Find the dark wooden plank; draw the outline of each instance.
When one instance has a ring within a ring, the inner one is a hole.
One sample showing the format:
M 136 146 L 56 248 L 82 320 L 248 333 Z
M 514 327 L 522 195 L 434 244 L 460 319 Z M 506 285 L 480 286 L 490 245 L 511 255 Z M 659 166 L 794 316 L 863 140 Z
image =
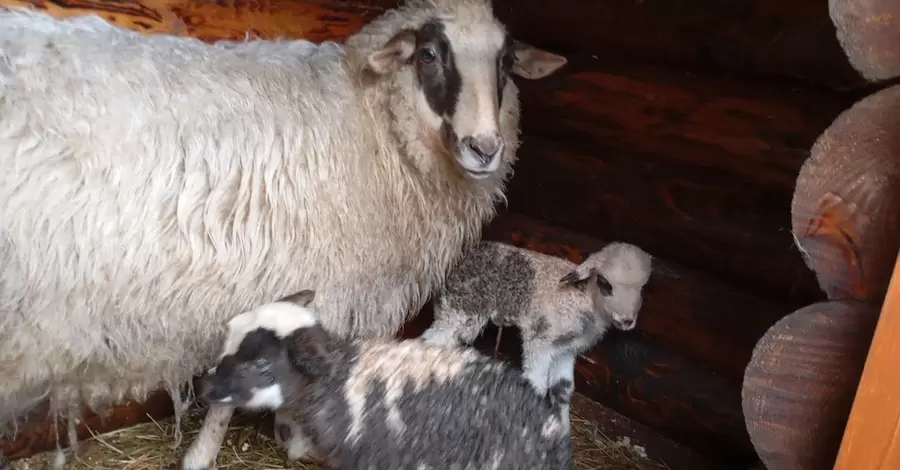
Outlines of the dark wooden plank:
M 668 259 L 706 271 L 765 295 L 788 297 L 796 308 L 822 298 L 822 293 L 803 261 L 791 237 L 789 207 L 797 174 L 817 137 L 859 94 L 827 95 L 800 92 L 737 81 L 725 81 L 637 67 L 618 68 L 571 56 L 568 66 L 542 84 L 522 82 L 524 144 L 509 192 L 510 210 L 599 237 L 623 236 L 632 238 Z
M 664 66 L 732 76 L 740 75 L 766 80 L 785 80 L 837 88 L 860 85 L 863 81 L 850 65 L 839 44 L 829 17 L 828 4 L 821 0 L 761 0 L 623 1 L 601 2 L 534 0 L 527 3 L 527 8 L 518 0 L 494 0 L 494 11 L 517 38 L 562 52 L 586 53 L 606 62 L 651 63 Z M 352 4 L 388 8 L 397 4 L 397 0 L 351 0 Z
M 93 434 L 100 434 L 146 422 L 171 416 L 173 412 L 173 404 L 169 395 L 163 392 L 156 392 L 142 403 L 130 402 L 108 408 L 101 415 L 85 410 L 84 419 L 79 422 L 76 429 L 79 440 L 85 439 Z M 28 420 L 20 425 L 18 432 L 13 438 L 0 438 L 0 454 L 11 460 L 27 457 L 56 448 L 57 434 L 63 447 L 68 447 L 67 423 L 61 419 L 57 428 L 53 419 L 46 414 L 47 406 L 44 404 L 31 413 Z
M 743 409 L 749 433 L 759 456 L 769 470 L 820 470 L 832 467 L 848 417 L 878 317 L 878 307 L 864 302 L 850 300 L 820 302 L 797 310 L 776 323 L 760 340 L 747 368 L 743 389 Z
M 787 312 L 783 307 L 738 290 L 689 270 L 667 265 L 667 271 L 677 273 L 678 277 L 654 278 L 645 289 L 645 300 L 637 329 L 628 333 L 613 332 L 577 365 L 578 390 L 590 398 L 691 447 L 736 464 L 749 464 L 755 458 L 743 422 L 740 406 L 740 378 L 757 338 L 781 315 Z M 485 238 L 501 241 L 578 261 L 590 252 L 603 246 L 603 242 L 552 227 L 524 217 L 507 213 L 500 216 L 486 229 Z M 412 324 L 404 336 L 418 336 L 430 321 L 423 318 Z M 482 351 L 489 353 L 494 345 L 491 338 L 478 345 Z M 517 340 L 504 329 L 503 342 Z
M 866 97 L 842 113 L 822 134 L 814 146 L 798 177 L 791 209 L 793 233 L 804 252 L 807 264 L 815 271 L 820 286 L 830 299 L 856 299 L 879 303 L 884 299 L 893 269 L 895 255 L 900 248 L 900 164 L 900 85 L 894 85 Z M 900 42 L 896 47 L 900 54 Z
M 667 259 L 660 257 L 653 261 L 678 274 L 678 278 L 654 274 L 644 289 L 644 301 L 636 330 L 627 336 L 638 336 L 647 341 L 672 351 L 688 360 L 702 364 L 717 374 L 739 383 L 757 341 L 771 325 L 791 311 L 784 305 L 761 298 L 684 267 L 668 263 Z M 555 227 L 536 220 L 510 213 L 504 213 L 496 218 L 486 229 L 484 238 L 496 240 L 565 258 L 577 263 L 612 240 L 600 240 Z M 632 243 L 627 237 L 620 237 L 616 239 Z
M 829 0 L 828 4 L 831 18 L 836 28 L 839 41 L 851 64 L 862 76 L 871 81 L 882 81 L 900 76 L 900 3 L 895 0 Z

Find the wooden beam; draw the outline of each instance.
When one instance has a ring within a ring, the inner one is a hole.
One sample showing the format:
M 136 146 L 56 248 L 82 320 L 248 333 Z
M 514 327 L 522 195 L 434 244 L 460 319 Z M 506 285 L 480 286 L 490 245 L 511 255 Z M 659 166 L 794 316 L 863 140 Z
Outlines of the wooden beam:
M 900 357 L 900 256 L 897 256 L 892 278 L 868 354 L 836 461 L 833 470 L 894 470 L 900 468 L 900 392 L 900 376 L 897 372 L 897 362 Z
M 577 363 L 577 385 L 579 392 L 669 437 L 716 458 L 736 464 L 750 464 L 755 459 L 740 409 L 740 378 L 756 341 L 777 318 L 788 311 L 781 305 L 763 300 L 687 269 L 668 265 L 667 271 L 677 273 L 677 277 L 656 277 L 646 286 L 644 305 L 636 330 L 628 333 L 610 332 L 604 341 Z M 569 232 L 523 217 L 507 213 L 501 215 L 487 227 L 484 237 L 567 258 L 575 262 L 603 246 L 605 242 Z M 501 349 L 509 355 L 518 356 L 518 338 L 504 329 Z M 427 313 L 413 322 L 403 336 L 418 336 L 431 321 Z M 494 342 L 491 337 L 475 345 L 490 355 Z M 656 259 L 663 266 L 665 261 Z
M 616 236 L 628 237 L 672 262 L 694 267 L 764 295 L 791 300 L 792 310 L 824 297 L 791 238 L 789 208 L 798 172 L 818 136 L 858 95 L 802 93 L 755 83 L 690 76 L 654 68 L 614 67 L 583 57 L 570 57 L 568 66 L 540 82 L 521 81 L 524 137 L 516 172 L 509 188 L 510 210 L 601 238 Z
M 543 45 L 565 53 L 582 53 L 606 62 L 652 63 L 681 69 L 687 68 L 708 73 L 771 78 L 788 78 L 804 83 L 842 88 L 865 83 L 850 65 L 837 40 L 825 3 L 820 0 L 736 0 L 726 3 L 716 0 L 696 0 L 690 3 L 676 2 L 533 2 L 525 9 L 515 0 L 494 0 L 494 10 L 515 36 L 536 45 Z M 33 5 L 60 16 L 96 12 L 113 22 L 148 32 L 173 32 L 209 40 L 224 38 L 241 39 L 245 33 L 262 37 L 287 36 L 314 39 L 341 39 L 385 9 L 396 5 L 398 0 L 269 0 L 265 2 L 247 1 L 151 0 L 0 0 L 0 5 Z
M 878 308 L 862 301 L 844 300 L 819 302 L 797 310 L 779 321 L 758 342 L 746 371 L 743 387 L 743 409 L 748 431 L 758 454 L 769 470 L 824 470 L 833 464 L 878 316 Z

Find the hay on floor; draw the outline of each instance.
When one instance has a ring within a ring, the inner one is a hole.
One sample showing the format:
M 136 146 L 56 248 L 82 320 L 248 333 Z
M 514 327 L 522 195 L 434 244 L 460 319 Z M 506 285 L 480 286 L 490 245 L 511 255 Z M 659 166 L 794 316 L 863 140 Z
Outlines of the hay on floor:
M 174 450 L 174 420 L 155 421 L 95 436 L 79 443 L 79 457 L 68 456 L 68 468 L 72 470 L 173 470 L 179 468 L 180 458 L 198 433 L 205 410 L 194 409 L 185 415 L 182 426 L 184 435 L 181 445 Z M 592 423 L 579 416 L 576 410 L 572 410 L 571 419 L 576 470 L 667 470 L 668 466 L 649 460 L 639 447 L 630 445 L 627 438 L 615 439 L 605 435 Z M 224 470 L 276 469 L 295 470 L 327 470 L 323 467 L 289 460 L 272 439 L 262 433 L 261 426 L 257 420 L 251 425 L 234 419 L 219 454 L 216 468 Z M 49 468 L 56 454 L 51 451 L 31 458 L 12 462 L 12 470 L 35 470 Z

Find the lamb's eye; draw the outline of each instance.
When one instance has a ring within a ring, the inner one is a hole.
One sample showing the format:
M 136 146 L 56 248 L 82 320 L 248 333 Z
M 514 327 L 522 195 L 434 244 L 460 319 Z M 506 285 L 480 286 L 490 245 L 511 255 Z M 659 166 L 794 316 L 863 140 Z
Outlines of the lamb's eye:
M 432 49 L 426 47 L 419 50 L 419 57 L 422 62 L 426 64 L 429 64 L 433 62 L 437 59 L 437 53 Z
M 611 284 L 604 276 L 598 275 L 597 278 L 597 284 L 599 288 L 602 295 L 607 297 L 611 295 L 613 288 Z

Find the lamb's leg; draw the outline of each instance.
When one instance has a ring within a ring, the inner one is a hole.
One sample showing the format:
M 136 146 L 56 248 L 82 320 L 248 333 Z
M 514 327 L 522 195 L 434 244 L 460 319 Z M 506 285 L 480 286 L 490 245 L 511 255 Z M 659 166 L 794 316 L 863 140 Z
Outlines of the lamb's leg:
M 523 352 L 522 371 L 525 378 L 529 381 L 540 396 L 546 396 L 549 385 L 549 374 L 554 361 L 554 350 L 551 348 L 538 346 L 533 343 L 525 342 L 523 345 Z
M 560 418 L 567 432 L 569 431 L 570 425 L 570 406 L 572 397 L 574 390 L 574 367 L 576 360 L 576 355 L 573 353 L 565 353 L 555 357 L 550 368 L 548 380 L 548 398 L 552 407 L 558 408 Z
M 183 470 L 206 470 L 214 467 L 214 463 L 220 449 L 235 409 L 231 406 L 211 405 L 205 417 L 200 431 L 183 458 L 182 463 Z
M 314 447 L 309 439 L 303 432 L 299 425 L 293 418 L 291 410 L 279 410 L 275 412 L 274 423 L 274 435 L 276 443 L 283 449 L 284 449 L 291 460 L 303 460 L 322 461 L 321 456 L 315 451 Z
M 445 307 L 439 302 L 435 302 L 435 319 L 431 327 L 422 334 L 420 338 L 426 343 L 445 346 L 456 346 L 472 344 L 487 324 L 489 317 L 462 311 L 458 309 Z

